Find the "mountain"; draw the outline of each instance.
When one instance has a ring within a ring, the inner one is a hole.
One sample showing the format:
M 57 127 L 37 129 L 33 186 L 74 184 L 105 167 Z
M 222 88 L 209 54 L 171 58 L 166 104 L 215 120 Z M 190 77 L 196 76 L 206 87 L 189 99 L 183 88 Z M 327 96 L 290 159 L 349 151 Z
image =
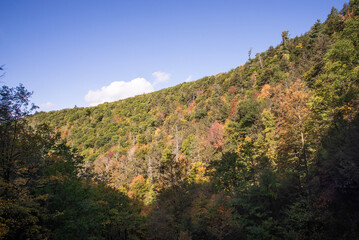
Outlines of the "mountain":
M 359 2 L 353 0 L 340 11 L 333 8 L 325 22 L 316 22 L 309 31 L 301 36 L 290 38 L 288 31 L 283 31 L 281 44 L 251 58 L 243 65 L 229 71 L 151 93 L 93 107 L 67 109 L 59 111 L 37 113 L 27 118 L 34 128 L 47 124 L 65 140 L 68 147 L 74 148 L 83 158 L 78 163 L 77 176 L 96 185 L 106 184 L 111 190 L 127 196 L 125 203 L 131 202 L 133 207 L 125 216 L 143 224 L 136 230 L 133 224 L 131 230 L 139 238 L 156 239 L 278 239 L 359 239 L 359 171 L 358 153 L 359 146 Z M 116 216 L 117 227 L 124 221 L 123 208 L 114 210 L 110 208 L 108 213 Z M 101 199 L 93 202 L 104 204 L 116 204 L 116 199 L 106 203 L 106 194 L 103 190 Z M 127 230 L 122 228 L 120 237 L 113 239 L 128 239 Z M 113 220 L 106 218 L 102 224 L 108 223 Z M 145 228 L 141 216 L 147 220 Z M 96 193 L 90 199 L 96 199 Z
M 356 113 L 356 88 L 353 84 L 357 73 L 356 26 L 348 26 L 353 13 L 344 8 L 341 13 L 333 9 L 325 23 L 318 22 L 304 35 L 290 39 L 288 31 L 283 31 L 281 44 L 275 47 L 271 47 L 265 52 L 257 54 L 244 65 L 227 72 L 203 78 L 197 81 L 182 84 L 155 92 L 115 102 L 102 104 L 95 107 L 67 109 L 48 113 L 37 113 L 32 120 L 37 123 L 48 123 L 55 129 L 61 132 L 62 137 L 83 155 L 89 171 L 106 176 L 102 169 L 96 170 L 96 164 L 103 164 L 108 161 L 113 165 L 125 165 L 106 181 L 116 187 L 129 184 L 132 178 L 140 174 L 148 178 L 151 174 L 153 182 L 157 182 L 159 178 L 158 168 L 161 164 L 163 152 L 168 149 L 178 158 L 185 159 L 190 167 L 197 162 L 208 164 L 219 152 L 235 151 L 247 135 L 254 144 L 265 130 L 264 115 L 269 114 L 273 117 L 273 121 L 277 123 L 280 109 L 274 109 L 271 105 L 275 104 L 272 97 L 262 95 L 267 88 L 283 91 L 295 91 L 300 89 L 290 89 L 291 84 L 300 85 L 307 94 L 307 101 L 310 121 L 321 122 L 319 128 L 327 128 L 337 114 L 348 114 L 343 117 Z M 341 74 L 341 80 L 335 78 Z M 286 98 L 278 95 L 274 97 Z M 277 108 L 284 107 L 278 104 Z M 333 110 L 332 114 L 327 112 Z

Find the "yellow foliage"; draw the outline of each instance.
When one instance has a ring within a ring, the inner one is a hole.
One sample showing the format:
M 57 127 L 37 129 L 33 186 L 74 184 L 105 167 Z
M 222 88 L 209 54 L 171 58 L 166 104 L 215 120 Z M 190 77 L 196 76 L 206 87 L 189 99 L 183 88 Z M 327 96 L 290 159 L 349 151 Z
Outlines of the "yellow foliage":
M 289 54 L 283 54 L 282 59 L 288 62 L 289 62 L 290 56 Z
M 206 168 L 203 163 L 198 161 L 193 164 L 191 169 L 190 171 L 189 182 L 192 183 L 201 184 L 209 182 L 209 178 L 210 177 L 206 176 Z

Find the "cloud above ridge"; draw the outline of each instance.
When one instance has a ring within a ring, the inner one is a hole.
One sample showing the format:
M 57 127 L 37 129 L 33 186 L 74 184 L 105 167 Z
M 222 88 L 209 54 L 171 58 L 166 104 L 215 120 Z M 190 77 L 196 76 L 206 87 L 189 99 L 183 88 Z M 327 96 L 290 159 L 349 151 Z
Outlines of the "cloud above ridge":
M 157 85 L 157 84 L 165 82 L 169 80 L 171 76 L 169 73 L 167 73 L 158 71 L 153 73 L 152 72 L 152 76 L 156 77 L 155 78 L 155 81 L 154 79 L 153 85 Z
M 91 90 L 87 93 L 85 97 L 85 101 L 89 103 L 90 106 L 94 106 L 106 102 L 111 102 L 142 94 L 147 93 L 154 91 L 153 85 L 144 78 L 136 78 L 128 82 L 122 81 L 115 81 L 107 86 L 103 86 L 100 90 Z
M 185 82 L 189 82 L 193 80 L 192 77 L 192 75 L 189 75 L 185 81 Z
M 39 110 L 42 111 L 47 111 L 51 110 L 54 106 L 55 105 L 51 102 L 47 102 L 39 105 Z

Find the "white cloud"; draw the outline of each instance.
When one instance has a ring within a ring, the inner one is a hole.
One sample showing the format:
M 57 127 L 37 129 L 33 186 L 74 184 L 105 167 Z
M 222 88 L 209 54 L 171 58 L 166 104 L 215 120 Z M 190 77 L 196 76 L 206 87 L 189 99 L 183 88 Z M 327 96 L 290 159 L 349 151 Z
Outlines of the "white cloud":
M 85 99 L 90 105 L 90 106 L 94 106 L 106 102 L 110 102 L 135 96 L 140 94 L 147 93 L 154 91 L 153 85 L 144 78 L 135 78 L 129 82 L 121 81 L 113 81 L 110 85 L 102 87 L 101 89 L 95 91 L 91 90 L 86 94 Z
M 192 75 L 189 75 L 185 81 L 185 82 L 189 82 L 192 81 Z
M 154 83 L 153 81 L 153 85 L 157 85 L 159 83 L 165 82 L 169 80 L 171 76 L 169 73 L 161 72 L 158 71 L 151 74 L 155 77 Z
M 39 106 L 39 110 L 42 111 L 48 111 L 52 109 L 54 105 L 52 102 L 48 102 L 46 103 L 40 104 Z

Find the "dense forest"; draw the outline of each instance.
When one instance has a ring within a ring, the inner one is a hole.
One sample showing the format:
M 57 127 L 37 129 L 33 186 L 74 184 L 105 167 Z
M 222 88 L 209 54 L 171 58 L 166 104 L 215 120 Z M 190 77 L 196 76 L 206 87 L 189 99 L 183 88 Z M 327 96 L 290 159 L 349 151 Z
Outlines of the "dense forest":
M 2 87 L 0 111 L 0 239 L 287 239 L 359 239 L 359 1 L 352 0 L 340 10 L 333 8 L 324 23 L 317 21 L 306 34 L 292 38 L 289 31 L 283 31 L 281 44 L 253 57 L 249 51 L 249 59 L 245 64 L 229 71 L 151 93 L 93 107 L 66 109 L 59 111 L 33 113 L 37 107 L 30 104 L 31 94 L 21 85 L 16 88 Z

